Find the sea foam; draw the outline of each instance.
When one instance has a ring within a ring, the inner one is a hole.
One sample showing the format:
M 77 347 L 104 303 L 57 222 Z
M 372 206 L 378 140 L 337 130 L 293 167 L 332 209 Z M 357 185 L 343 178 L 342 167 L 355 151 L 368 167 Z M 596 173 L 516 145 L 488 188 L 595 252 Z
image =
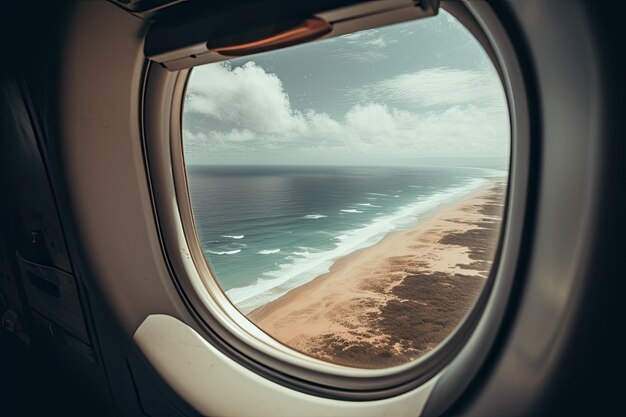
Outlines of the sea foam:
M 272 254 L 280 252 L 280 249 L 269 249 L 267 250 L 261 250 L 256 253 L 264 255 L 271 254 Z
M 231 255 L 236 254 L 241 252 L 241 249 L 234 249 L 236 250 L 224 251 L 216 251 L 206 250 L 207 253 L 218 255 Z
M 310 215 L 306 215 L 302 218 L 307 219 L 318 219 L 327 217 L 326 215 L 316 214 L 308 214 Z

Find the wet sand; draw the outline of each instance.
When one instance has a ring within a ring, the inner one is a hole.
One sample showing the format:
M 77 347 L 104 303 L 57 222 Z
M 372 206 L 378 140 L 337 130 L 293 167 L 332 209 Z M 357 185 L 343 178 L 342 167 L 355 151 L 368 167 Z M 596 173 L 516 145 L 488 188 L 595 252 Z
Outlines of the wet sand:
M 504 180 L 498 180 L 464 198 L 437 210 L 425 221 L 410 229 L 390 234 L 378 243 L 338 259 L 327 273 L 248 314 L 249 318 L 269 335 L 292 348 L 320 359 L 344 365 L 365 368 L 381 368 L 400 364 L 414 359 L 428 352 L 452 332 L 473 305 L 484 285 L 490 269 L 497 242 L 503 206 Z

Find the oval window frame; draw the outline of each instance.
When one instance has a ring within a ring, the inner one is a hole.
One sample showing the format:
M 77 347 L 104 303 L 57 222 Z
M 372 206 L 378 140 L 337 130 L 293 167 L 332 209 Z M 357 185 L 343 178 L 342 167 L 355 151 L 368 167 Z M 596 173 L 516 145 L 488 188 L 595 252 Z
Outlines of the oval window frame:
M 472 348 L 490 346 L 508 300 L 522 242 L 522 234 L 526 213 L 529 171 L 531 165 L 530 136 L 526 86 L 517 57 L 507 33 L 488 4 L 453 3 L 440 5 L 467 28 L 483 47 L 500 75 L 508 104 L 511 142 L 508 185 L 504 213 L 498 246 L 489 278 L 476 303 L 457 328 L 432 351 L 413 361 L 398 366 L 380 369 L 359 369 L 334 364 L 313 358 L 282 345 L 259 329 L 233 306 L 212 276 L 201 249 L 191 210 L 182 145 L 182 110 L 189 70 L 171 72 L 154 64 L 148 65 L 144 74 L 143 115 L 143 147 L 154 207 L 163 251 L 180 296 L 196 319 L 192 326 L 223 353 L 257 374 L 295 390 L 328 398 L 347 400 L 371 400 L 387 398 L 407 392 L 440 373 L 467 347 L 470 336 L 484 340 L 472 344 Z

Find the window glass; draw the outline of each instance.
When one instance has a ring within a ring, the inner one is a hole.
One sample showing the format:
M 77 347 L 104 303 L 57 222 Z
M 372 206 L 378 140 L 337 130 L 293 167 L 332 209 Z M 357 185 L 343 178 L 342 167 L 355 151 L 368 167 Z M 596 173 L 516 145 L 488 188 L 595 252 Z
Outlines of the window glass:
M 510 137 L 507 102 L 498 75 L 483 49 L 467 30 L 444 10 L 437 17 L 354 33 L 350 35 L 194 68 L 190 75 L 184 104 L 183 139 L 189 189 L 198 236 L 209 268 L 231 302 L 264 332 L 291 348 L 328 362 L 360 368 L 383 368 L 414 360 L 439 345 L 460 323 L 476 301 L 490 273 L 500 232 L 508 172 Z

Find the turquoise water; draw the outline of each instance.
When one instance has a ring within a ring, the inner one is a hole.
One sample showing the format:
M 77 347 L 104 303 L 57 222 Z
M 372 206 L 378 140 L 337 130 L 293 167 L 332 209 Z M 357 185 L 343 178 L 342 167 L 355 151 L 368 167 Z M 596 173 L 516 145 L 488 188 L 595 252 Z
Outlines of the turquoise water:
M 490 177 L 501 176 L 504 172 L 479 168 L 441 167 L 333 167 L 269 166 L 188 166 L 189 186 L 196 226 L 202 248 L 212 272 L 233 303 L 245 313 L 270 301 L 326 272 L 337 258 L 380 241 L 389 232 L 413 226 L 428 216 L 433 209 L 457 199 L 488 183 Z

